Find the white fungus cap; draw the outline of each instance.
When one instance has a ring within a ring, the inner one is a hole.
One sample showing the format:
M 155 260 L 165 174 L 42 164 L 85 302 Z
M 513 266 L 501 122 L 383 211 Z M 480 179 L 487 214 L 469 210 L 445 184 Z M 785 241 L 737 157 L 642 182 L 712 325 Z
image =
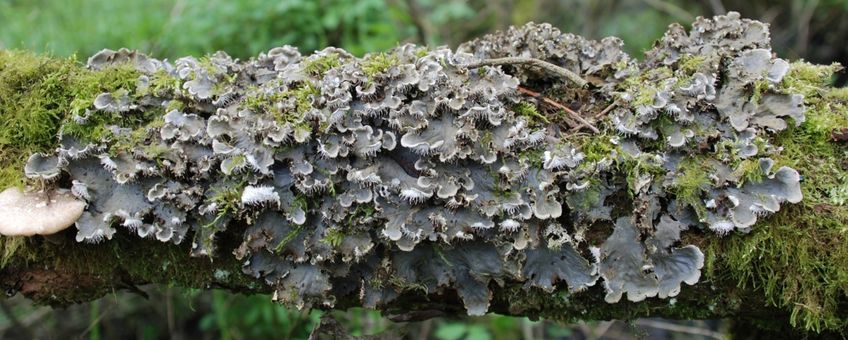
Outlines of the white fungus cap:
M 30 192 L 25 193 L 16 188 L 10 188 L 0 193 L 0 234 L 7 236 L 17 236 L 50 235 L 65 229 L 74 224 L 83 213 L 86 203 L 76 198 L 66 191 L 56 191 L 48 193 L 40 192 L 36 193 Z

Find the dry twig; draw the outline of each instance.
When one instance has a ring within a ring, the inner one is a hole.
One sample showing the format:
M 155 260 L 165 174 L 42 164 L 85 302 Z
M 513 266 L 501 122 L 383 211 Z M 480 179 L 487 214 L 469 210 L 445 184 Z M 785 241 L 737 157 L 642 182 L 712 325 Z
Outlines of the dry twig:
M 617 106 L 619 105 L 619 101 L 617 100 L 610 104 L 605 108 L 603 110 L 596 114 L 591 117 L 592 121 L 597 122 L 597 120 L 606 115 L 613 109 Z M 581 128 L 583 127 L 581 126 L 576 126 L 571 129 L 572 132 L 577 131 Z
M 572 118 L 576 120 L 582 124 L 577 126 L 577 128 L 583 126 L 587 127 L 595 133 L 601 132 L 589 122 L 582 117 L 581 115 L 569 108 L 549 98 L 543 96 L 539 93 L 519 86 L 518 89 L 519 92 L 535 97 L 539 98 L 546 103 L 557 108 L 564 110 Z

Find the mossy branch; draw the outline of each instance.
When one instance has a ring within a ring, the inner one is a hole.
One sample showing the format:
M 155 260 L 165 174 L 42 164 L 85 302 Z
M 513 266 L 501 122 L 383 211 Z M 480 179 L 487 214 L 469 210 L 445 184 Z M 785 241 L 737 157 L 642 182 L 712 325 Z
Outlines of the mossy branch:
M 579 294 L 569 292 L 564 283 L 556 286 L 552 294 L 511 279 L 492 284 L 491 312 L 547 318 L 563 321 L 660 316 L 676 318 L 733 318 L 769 320 L 773 324 L 811 331 L 848 332 L 846 289 L 848 285 L 848 244 L 845 227 L 848 223 L 848 167 L 845 163 L 848 147 L 832 134 L 848 126 L 848 92 L 831 88 L 827 82 L 836 67 L 795 63 L 779 85 L 782 90 L 803 94 L 807 109 L 805 122 L 775 134 L 773 143 L 781 149 L 773 155 L 777 166 L 791 166 L 803 175 L 803 202 L 785 205 L 775 214 L 762 218 L 749 234 L 738 233 L 722 238 L 692 229 L 683 236 L 685 242 L 704 250 L 705 264 L 701 280 L 693 287 L 686 286 L 674 300 L 649 299 L 638 303 L 626 302 L 606 304 L 602 285 L 596 285 Z M 111 291 L 149 283 L 172 284 L 198 288 L 221 287 L 248 293 L 268 293 L 274 288 L 241 272 L 243 264 L 229 255 L 241 244 L 246 225 L 235 223 L 215 239 L 219 252 L 214 261 L 189 257 L 191 241 L 176 245 L 136 237 L 122 227 L 111 241 L 94 245 L 74 242 L 73 229 L 51 238 L 2 238 L 0 285 L 10 293 L 19 292 L 39 302 L 60 305 L 92 300 Z M 90 106 L 96 94 L 134 87 L 139 74 L 127 69 L 87 70 L 73 60 L 61 60 L 15 52 L 1 52 L 0 57 L 0 118 L 9 123 L 0 134 L 0 173 L 18 176 L 0 184 L 21 185 L 20 168 L 27 153 L 53 149 L 55 133 L 62 127 L 73 130 L 70 114 Z M 454 315 L 466 314 L 454 290 L 426 296 L 417 282 L 397 286 L 402 297 L 377 307 L 409 321 L 414 313 L 435 310 Z M 585 159 L 594 162 L 623 149 L 610 138 L 615 133 L 603 122 L 596 122 L 599 128 L 584 124 L 600 134 L 575 136 L 573 141 L 585 154 Z M 705 186 L 701 163 L 692 161 L 682 164 L 679 177 L 668 193 L 701 203 Z M 636 161 L 618 163 L 630 177 L 616 185 L 627 186 L 642 173 L 665 171 Z M 106 123 L 146 130 L 151 124 L 147 117 L 132 122 L 119 115 L 95 116 Z M 340 292 L 334 308 L 345 308 L 361 304 L 358 291 Z M 613 211 L 629 210 L 633 200 L 624 189 L 622 194 L 608 200 Z M 745 162 L 731 165 L 747 181 L 758 181 L 757 167 Z M 305 87 L 288 94 L 307 106 L 315 88 Z M 322 74 L 342 62 L 323 58 L 323 63 L 312 63 L 315 74 Z M 621 86 L 650 87 L 653 83 L 635 76 Z M 625 102 L 595 101 L 607 105 L 597 116 L 605 115 Z M 389 287 L 398 277 L 363 277 Z M 109 132 L 102 129 L 78 130 L 79 134 L 100 136 Z M 522 155 L 532 163 L 541 163 L 541 153 Z M 602 240 L 609 235 L 602 233 L 584 235 L 588 240 Z M 326 243 L 339 247 L 337 236 L 330 235 Z M 284 237 L 286 243 L 297 236 L 299 229 Z M 551 95 L 552 102 L 566 102 L 567 98 Z M 571 193 L 564 190 L 557 199 L 565 201 Z M 130 148 L 138 142 L 131 138 L 123 147 Z M 684 74 L 698 65 L 678 68 Z M 646 99 L 654 99 L 656 91 L 649 90 Z M 155 76 L 150 91 L 157 91 Z M 374 71 L 379 73 L 384 67 L 376 64 Z M 388 250 L 381 246 L 377 251 L 382 255 Z M 663 134 L 663 120 L 656 123 Z M 470 64 L 466 68 L 480 67 L 484 64 Z M 492 65 L 507 61 L 496 59 Z

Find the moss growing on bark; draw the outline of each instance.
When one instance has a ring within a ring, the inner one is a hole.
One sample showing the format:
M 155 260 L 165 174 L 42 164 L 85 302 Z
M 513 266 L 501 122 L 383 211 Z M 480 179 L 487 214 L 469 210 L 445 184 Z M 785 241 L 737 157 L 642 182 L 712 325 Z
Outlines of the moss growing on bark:
M 97 123 L 78 127 L 69 119 L 74 114 L 84 113 L 87 108 L 91 107 L 94 99 L 100 93 L 122 90 L 133 91 L 139 74 L 129 65 L 112 66 L 99 71 L 87 71 L 74 57 L 63 59 L 19 51 L 0 51 L 0 120 L 4 123 L 0 127 L 0 188 L 13 186 L 22 187 L 26 181 L 22 170 L 29 153 L 51 151 L 56 145 L 60 125 L 65 122 L 65 128 L 77 136 L 89 140 L 99 139 L 106 132 L 101 123 L 109 122 L 125 126 L 148 120 L 132 115 L 113 114 L 108 117 L 94 117 Z
M 731 277 L 741 287 L 754 288 L 763 292 L 769 304 L 789 311 L 791 325 L 810 331 L 845 331 L 848 327 L 844 305 L 848 296 L 848 208 L 843 201 L 833 199 L 833 189 L 846 186 L 848 146 L 832 141 L 831 134 L 833 130 L 848 127 L 848 110 L 845 105 L 848 99 L 841 90 L 828 88 L 832 72 L 837 69 L 832 66 L 818 66 L 795 62 L 780 88 L 804 93 L 807 107 L 806 120 L 801 126 L 788 129 L 778 135 L 776 144 L 783 149 L 775 159 L 778 165 L 788 165 L 798 170 L 803 177 L 801 186 L 804 196 L 802 203 L 782 207 L 779 212 L 760 221 L 749 235 L 736 235 L 720 240 L 713 240 L 710 254 L 716 257 L 719 264 L 711 275 Z

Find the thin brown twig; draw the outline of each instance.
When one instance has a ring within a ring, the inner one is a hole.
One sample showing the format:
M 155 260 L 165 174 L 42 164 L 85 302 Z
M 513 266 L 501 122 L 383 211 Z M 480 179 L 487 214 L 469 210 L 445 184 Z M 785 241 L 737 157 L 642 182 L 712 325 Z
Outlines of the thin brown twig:
M 595 133 L 600 133 L 600 131 L 576 112 L 569 108 L 549 98 L 543 96 L 539 93 L 520 86 L 518 88 L 519 92 L 529 95 L 533 97 L 539 98 L 548 104 L 557 108 L 564 110 L 568 114 L 574 119 L 581 123 L 582 125 L 587 127 Z M 579 129 L 580 125 L 577 126 Z
M 574 130 L 579 130 L 583 128 L 583 124 L 580 123 L 574 120 L 569 116 L 571 115 L 565 115 L 560 117 L 565 121 L 568 126 L 572 126 Z
M 610 104 L 601 111 L 591 117 L 592 121 L 596 121 L 607 114 L 613 109 L 617 106 L 619 105 L 619 100 L 616 100 Z M 571 131 L 575 131 L 579 130 L 582 126 L 579 126 L 572 128 Z
M 601 117 L 607 114 L 614 108 L 619 104 L 619 100 L 616 100 L 610 104 L 600 112 L 592 117 L 594 119 Z
M 580 87 L 584 87 L 588 82 L 573 72 L 567 69 L 539 59 L 524 57 L 506 57 L 504 58 L 485 59 L 478 61 L 459 65 L 459 67 L 468 69 L 477 68 L 484 66 L 513 65 L 520 64 L 538 67 L 555 74 L 561 77 L 569 80 Z

